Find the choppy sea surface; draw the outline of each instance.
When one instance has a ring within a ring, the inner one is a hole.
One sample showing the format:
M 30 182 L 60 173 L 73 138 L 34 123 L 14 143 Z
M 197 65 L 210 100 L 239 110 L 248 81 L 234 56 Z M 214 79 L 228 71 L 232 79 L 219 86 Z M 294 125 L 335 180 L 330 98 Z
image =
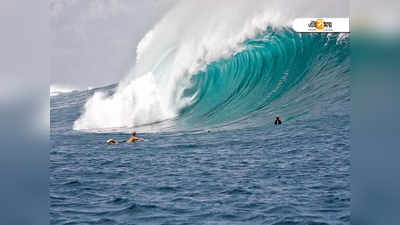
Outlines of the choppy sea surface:
M 51 97 L 51 147 L 49 168 L 50 172 L 50 224 L 282 224 L 350 224 L 350 89 L 349 40 L 339 35 L 300 35 L 288 30 L 268 30 L 265 34 L 246 42 L 247 47 L 244 51 L 209 65 L 206 70 L 193 75 L 191 79 L 193 85 L 183 93 L 188 96 L 196 93 L 193 103 L 181 110 L 175 119 L 134 127 L 126 127 L 115 129 L 74 129 L 74 124 L 84 113 L 87 101 L 97 92 L 115 92 L 116 85 L 90 90 L 59 93 Z M 106 139 L 126 140 L 133 129 L 146 141 L 130 144 L 106 145 Z M 280 114 L 283 124 L 279 126 L 273 125 L 275 114 Z M 90 125 L 90 114 L 81 120 Z

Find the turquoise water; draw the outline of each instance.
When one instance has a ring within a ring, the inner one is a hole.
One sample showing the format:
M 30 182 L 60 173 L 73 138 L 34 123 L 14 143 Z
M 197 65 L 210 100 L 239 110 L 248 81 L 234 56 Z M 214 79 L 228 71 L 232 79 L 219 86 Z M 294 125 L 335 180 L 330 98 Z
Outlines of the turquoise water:
M 206 125 L 213 126 L 223 123 L 228 123 L 237 119 L 243 120 L 258 113 L 270 118 L 279 113 L 287 120 L 291 120 L 310 112 L 313 106 L 320 104 L 321 98 L 328 98 L 347 88 L 349 79 L 349 43 L 336 35 L 316 34 L 300 34 L 288 29 L 269 29 L 266 33 L 246 42 L 246 49 L 229 58 L 210 64 L 205 71 L 199 73 L 192 77 L 192 87 L 184 92 L 189 96 L 197 92 L 199 93 L 192 104 L 181 111 L 181 120 L 187 123 L 189 127 L 198 126 L 202 127 Z
M 115 85 L 88 91 L 77 91 L 51 96 L 50 203 L 51 224 L 350 224 L 350 147 L 349 143 L 350 123 L 350 39 L 339 34 L 298 34 L 289 29 L 270 29 L 256 38 L 246 41 L 245 49 L 228 58 L 209 64 L 205 70 L 191 76 L 191 85 L 183 92 L 186 97 L 194 96 L 193 102 L 180 110 L 176 118 L 135 127 L 139 136 L 148 140 L 132 145 L 124 144 L 112 146 L 105 145 L 105 140 L 112 138 L 119 140 L 127 139 L 130 135 L 125 132 L 97 131 L 77 131 L 72 129 L 74 121 L 78 119 L 88 98 L 98 91 L 114 93 Z M 275 114 L 281 115 L 283 124 L 277 127 L 273 125 Z

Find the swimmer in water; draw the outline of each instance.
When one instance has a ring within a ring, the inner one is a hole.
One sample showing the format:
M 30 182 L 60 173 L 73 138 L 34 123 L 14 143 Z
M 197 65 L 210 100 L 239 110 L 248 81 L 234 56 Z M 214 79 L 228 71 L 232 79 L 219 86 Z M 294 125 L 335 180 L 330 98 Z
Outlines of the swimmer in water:
M 122 141 L 121 143 L 125 142 L 126 143 L 133 143 L 137 141 L 145 141 L 143 140 L 145 139 L 136 137 L 136 132 L 133 132 L 130 138 L 126 141 Z M 113 144 L 111 145 L 118 144 L 118 142 L 116 140 L 112 139 L 108 139 L 106 143 L 109 144 Z
M 107 144 L 117 144 L 118 142 L 116 140 L 112 139 L 108 139 L 107 142 Z
M 145 141 L 143 140 L 145 139 L 136 137 L 136 132 L 133 132 L 131 136 L 126 142 L 129 143 L 133 143 L 137 141 Z
M 274 123 L 275 125 L 279 125 L 283 122 L 280 120 L 280 116 L 278 115 L 277 114 L 276 119 Z

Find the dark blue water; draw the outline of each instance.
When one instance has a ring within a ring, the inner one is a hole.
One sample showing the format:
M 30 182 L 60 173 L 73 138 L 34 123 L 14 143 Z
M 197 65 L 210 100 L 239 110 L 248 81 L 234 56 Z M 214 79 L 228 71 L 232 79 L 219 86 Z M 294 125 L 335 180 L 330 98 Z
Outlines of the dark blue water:
M 166 123 L 175 125 L 166 129 L 156 124 L 151 129 L 137 128 L 139 136 L 147 140 L 133 144 L 106 145 L 105 141 L 110 138 L 124 140 L 129 137 L 129 133 L 78 131 L 72 130 L 73 122 L 80 116 L 85 102 L 97 90 L 67 93 L 51 97 L 50 209 L 51 224 L 283 224 L 350 224 L 350 111 L 349 42 L 339 43 L 335 37 L 323 35 L 295 37 L 290 33 L 277 43 L 281 46 L 286 44 L 287 48 L 279 51 L 271 50 L 276 45 L 249 42 L 253 47 L 231 59 L 211 65 L 205 73 L 196 75 L 194 88 L 204 89 L 198 100 L 183 111 L 181 118 Z M 238 71 L 234 79 L 239 83 L 234 83 L 226 77 L 212 78 L 209 74 L 234 73 L 231 69 L 225 71 L 220 69 L 232 64 Z M 275 113 L 281 114 L 283 124 L 277 127 L 273 125 Z M 272 63 L 270 57 L 280 52 L 286 55 Z M 241 67 L 261 64 L 254 73 Z M 304 45 L 300 48 L 285 39 L 295 39 Z M 252 53 L 255 59 L 243 65 L 237 62 L 252 59 Z M 208 104 L 210 102 L 221 102 L 216 106 Z M 113 90 L 113 86 L 99 90 Z M 225 82 L 229 90 L 223 90 Z M 252 105 L 242 105 L 250 101 Z

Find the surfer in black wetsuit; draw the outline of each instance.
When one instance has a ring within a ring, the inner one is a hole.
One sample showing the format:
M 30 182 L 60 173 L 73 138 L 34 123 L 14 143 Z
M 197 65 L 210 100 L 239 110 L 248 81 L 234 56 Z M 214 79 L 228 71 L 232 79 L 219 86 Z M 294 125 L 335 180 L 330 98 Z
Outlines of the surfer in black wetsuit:
M 275 125 L 279 125 L 283 122 L 280 120 L 280 116 L 278 115 L 277 114 L 276 119 L 274 123 Z

